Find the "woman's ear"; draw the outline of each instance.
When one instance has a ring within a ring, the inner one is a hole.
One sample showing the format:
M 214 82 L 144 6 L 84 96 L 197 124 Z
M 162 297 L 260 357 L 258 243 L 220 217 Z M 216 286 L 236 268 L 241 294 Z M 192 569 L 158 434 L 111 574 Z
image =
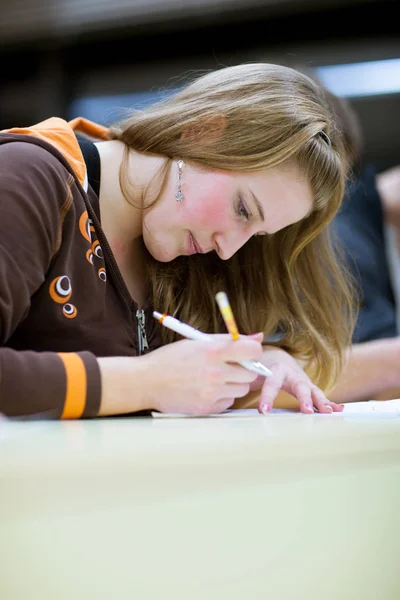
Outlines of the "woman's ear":
M 187 126 L 184 129 L 181 136 L 181 140 L 187 142 L 194 142 L 199 143 L 212 144 L 219 141 L 223 134 L 227 123 L 226 117 L 222 115 L 215 115 L 202 118 L 197 122 Z

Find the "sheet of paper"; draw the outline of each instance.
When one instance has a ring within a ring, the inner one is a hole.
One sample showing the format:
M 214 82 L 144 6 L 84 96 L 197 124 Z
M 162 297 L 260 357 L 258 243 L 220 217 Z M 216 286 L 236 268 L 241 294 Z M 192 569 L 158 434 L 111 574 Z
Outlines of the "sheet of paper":
M 344 414 L 383 414 L 395 416 L 400 416 L 400 399 L 393 399 L 395 400 L 356 402 L 346 404 L 342 413 L 320 414 L 324 417 L 335 417 Z M 261 416 L 256 408 L 250 408 L 248 409 L 228 410 L 222 413 L 205 415 L 193 415 L 185 413 L 162 413 L 154 411 L 151 415 L 155 418 L 224 418 L 250 417 Z M 295 414 L 300 412 L 296 409 L 273 408 L 270 415 L 285 415 Z
M 396 414 L 400 415 L 400 399 L 392 399 L 394 400 L 374 401 L 374 400 L 363 402 L 355 402 L 346 404 L 344 410 L 347 413 L 389 413 Z
M 228 410 L 222 413 L 213 413 L 206 415 L 195 415 L 184 413 L 161 413 L 155 411 L 151 413 L 154 418 L 204 418 L 213 417 L 217 418 L 228 417 L 233 417 L 254 416 L 259 415 L 258 409 L 239 409 L 237 410 Z M 275 411 L 280 409 L 274 409 Z
M 152 412 L 152 416 L 155 418 L 210 418 L 208 417 L 217 418 L 227 418 L 248 417 L 261 416 L 257 409 L 253 408 L 247 409 L 230 409 L 222 413 L 213 413 L 206 415 L 195 415 L 184 413 L 166 413 Z M 281 414 L 295 414 L 299 412 L 297 409 L 291 409 L 273 408 L 270 414 L 274 415 Z

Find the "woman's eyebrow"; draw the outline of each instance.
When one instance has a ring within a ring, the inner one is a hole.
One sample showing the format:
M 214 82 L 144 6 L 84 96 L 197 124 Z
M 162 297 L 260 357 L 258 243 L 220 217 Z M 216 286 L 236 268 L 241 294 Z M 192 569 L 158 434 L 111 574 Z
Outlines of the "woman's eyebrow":
M 251 190 L 250 191 L 250 192 L 252 196 L 258 210 L 260 219 L 264 222 L 265 218 L 264 211 L 260 201 L 259 200 Z

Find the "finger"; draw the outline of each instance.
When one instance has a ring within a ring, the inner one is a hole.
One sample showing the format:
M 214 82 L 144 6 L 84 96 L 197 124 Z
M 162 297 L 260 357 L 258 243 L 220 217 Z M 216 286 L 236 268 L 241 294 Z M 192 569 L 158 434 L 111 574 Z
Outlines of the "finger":
M 332 402 L 330 402 L 330 404 L 333 410 L 333 412 L 343 412 L 345 405 L 343 404 L 339 404 Z
M 201 376 L 203 387 L 207 385 L 213 387 L 218 386 L 222 386 L 228 383 L 235 384 L 251 384 L 258 378 L 258 374 L 243 367 L 236 363 L 223 363 L 219 365 L 214 364 L 206 368 Z
M 232 398 L 240 398 L 246 396 L 249 392 L 249 383 L 227 383 L 222 386 L 216 389 L 214 396 L 216 398 L 215 402 L 217 402 L 221 399 Z
M 261 393 L 259 401 L 258 408 L 259 412 L 263 414 L 268 414 L 272 409 L 273 404 L 282 386 L 285 374 L 284 370 L 278 365 L 272 365 L 270 368 L 274 376 L 266 378 Z
M 256 379 L 250 384 L 250 391 L 257 391 L 261 389 L 265 381 L 265 377 L 260 375 L 257 375 Z
M 333 410 L 333 412 L 342 412 L 344 409 L 345 405 L 343 404 L 338 404 L 334 402 L 328 400 L 328 402 L 332 408 Z
M 312 396 L 310 384 L 303 380 L 298 380 L 295 382 L 293 382 L 291 386 L 292 390 L 292 395 L 298 399 L 301 413 L 310 414 L 314 413 L 314 409 Z
M 223 412 L 228 409 L 231 408 L 235 401 L 235 398 L 224 398 L 220 400 L 219 400 L 216 405 L 216 412 Z
M 320 413 L 332 413 L 334 409 L 332 403 L 328 400 L 322 390 L 316 386 L 312 386 L 312 397 L 313 403 Z
M 258 374 L 245 368 L 240 365 L 227 363 L 225 368 L 221 371 L 224 378 L 224 381 L 232 383 L 247 383 L 251 384 L 259 377 Z
M 248 360 L 260 360 L 263 353 L 262 345 L 257 341 L 247 337 L 237 340 L 218 340 L 218 343 L 213 344 L 209 344 L 208 351 L 210 357 L 218 360 L 222 360 L 226 362 L 238 362 Z
M 298 372 L 294 372 L 290 370 L 285 369 L 284 365 L 279 365 L 282 371 L 282 377 L 283 381 L 281 386 L 282 390 L 287 392 L 296 398 L 299 402 L 301 412 L 308 414 L 314 413 L 313 399 L 311 394 L 311 390 L 314 386 L 305 374 L 302 374 L 300 379 Z
M 192 414 L 199 416 L 214 414 L 219 414 L 230 408 L 234 403 L 236 399 L 229 397 L 225 397 L 214 401 L 208 402 L 203 402 L 192 408 L 191 413 Z

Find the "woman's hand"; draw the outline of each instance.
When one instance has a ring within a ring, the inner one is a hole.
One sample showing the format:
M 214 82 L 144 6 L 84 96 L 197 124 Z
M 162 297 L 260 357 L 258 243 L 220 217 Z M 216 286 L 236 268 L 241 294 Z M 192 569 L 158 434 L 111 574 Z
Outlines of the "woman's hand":
M 285 351 L 272 346 L 270 347 L 264 347 L 263 357 L 260 361 L 272 371 L 273 377 L 259 377 L 251 384 L 250 388 L 252 391 L 261 389 L 258 407 L 259 411 L 264 414 L 268 414 L 271 410 L 279 391 L 284 391 L 295 397 L 299 402 L 301 412 L 309 414 L 313 413 L 315 407 L 321 413 L 341 412 L 345 406 L 334 403 L 328 400 L 322 390 L 312 383 L 310 379 L 294 359 Z
M 99 416 L 127 413 L 150 409 L 160 411 L 203 415 L 223 412 L 234 404 L 235 399 L 244 398 L 251 391 L 260 390 L 259 411 L 265 414 L 269 413 L 280 390 L 286 391 L 299 400 L 301 412 L 313 414 L 315 406 L 322 413 L 340 412 L 344 406 L 330 402 L 319 388 L 315 386 L 294 359 L 284 351 L 275 347 L 261 347 L 262 335 L 242 336 L 236 342 L 228 335 L 212 335 L 212 341 L 183 340 L 169 344 L 140 357 L 110 357 L 98 359 L 102 380 L 102 399 Z M 273 377 L 263 378 L 236 363 L 245 360 L 260 361 L 272 371 Z
M 179 412 L 199 415 L 222 412 L 231 407 L 236 399 L 247 395 L 250 389 L 250 385 L 257 378 L 257 374 L 246 369 L 235 363 L 246 360 L 260 360 L 263 356 L 261 338 L 241 336 L 236 342 L 228 335 L 212 335 L 212 341 L 181 340 L 165 346 L 138 358 L 141 364 L 142 375 L 133 388 L 138 393 L 138 385 L 145 396 L 144 407 L 164 412 Z

